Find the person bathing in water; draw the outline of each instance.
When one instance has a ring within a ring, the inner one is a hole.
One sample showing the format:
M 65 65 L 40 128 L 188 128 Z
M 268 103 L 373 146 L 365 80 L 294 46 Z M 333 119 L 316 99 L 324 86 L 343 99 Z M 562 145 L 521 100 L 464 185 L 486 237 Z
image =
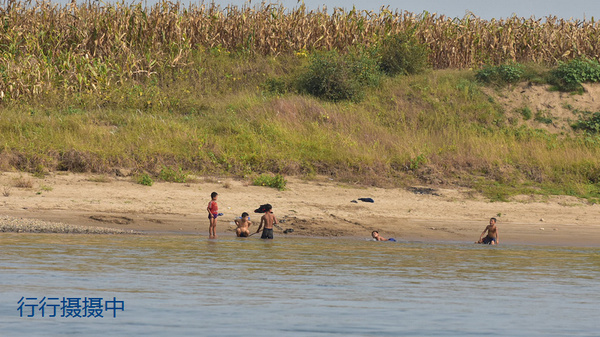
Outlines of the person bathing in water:
M 257 230 L 256 233 L 259 233 L 264 224 L 264 228 L 260 239 L 273 239 L 273 225 L 278 223 L 272 211 L 272 207 L 269 203 L 264 205 L 260 205 L 262 206 L 254 212 L 266 213 L 261 217 L 261 221 Z
M 373 239 L 376 241 L 391 241 L 395 242 L 396 240 L 393 238 L 385 238 L 379 235 L 378 231 L 373 231 L 372 234 Z
M 489 222 L 489 224 L 483 231 L 480 236 L 480 240 L 474 243 L 481 244 L 485 244 L 496 245 L 500 242 L 499 241 L 498 229 L 496 225 L 496 218 L 491 218 Z M 487 235 L 484 237 L 486 233 L 487 231 Z
M 249 219 L 249 215 L 247 212 L 243 212 L 240 219 L 237 219 L 233 222 L 237 225 L 236 232 L 237 237 L 246 237 L 250 236 L 250 233 L 249 228 L 252 224 L 252 223 Z

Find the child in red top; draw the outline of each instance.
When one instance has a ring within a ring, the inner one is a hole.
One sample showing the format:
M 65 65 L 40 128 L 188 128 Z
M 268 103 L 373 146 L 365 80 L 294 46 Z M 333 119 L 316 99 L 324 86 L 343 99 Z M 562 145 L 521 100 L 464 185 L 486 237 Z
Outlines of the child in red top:
M 208 211 L 209 227 L 209 238 L 216 238 L 216 226 L 218 214 L 218 208 L 217 201 L 218 193 L 216 192 L 212 192 L 211 195 L 211 200 L 208 204 L 207 211 Z

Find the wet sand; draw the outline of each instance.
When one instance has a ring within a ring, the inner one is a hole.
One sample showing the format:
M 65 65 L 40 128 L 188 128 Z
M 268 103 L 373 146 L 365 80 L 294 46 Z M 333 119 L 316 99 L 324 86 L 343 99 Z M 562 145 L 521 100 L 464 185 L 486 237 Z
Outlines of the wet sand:
M 37 220 L 75 226 L 110 228 L 125 232 L 164 233 L 178 233 L 208 236 L 208 223 L 206 207 L 214 190 L 219 193 L 219 209 L 224 215 L 218 219 L 217 230 L 218 235 L 234 235 L 233 219 L 248 211 L 255 230 L 261 215 L 252 212 L 261 204 L 270 203 L 280 223 L 275 229 L 275 236 L 296 235 L 318 237 L 346 237 L 369 238 L 372 230 L 378 230 L 382 236 L 395 238 L 402 241 L 447 241 L 471 243 L 477 240 L 491 217 L 498 219 L 500 243 L 575 246 L 600 246 L 600 224 L 597 220 L 600 205 L 591 205 L 584 200 L 566 196 L 549 197 L 521 196 L 510 202 L 490 202 L 466 189 L 427 187 L 414 186 L 408 189 L 389 189 L 357 186 L 335 182 L 325 178 L 310 180 L 288 177 L 287 190 L 281 191 L 266 187 L 251 186 L 248 181 L 215 177 L 194 179 L 187 183 L 174 183 L 156 182 L 151 186 L 137 185 L 131 177 L 64 173 L 52 173 L 41 179 L 18 172 L 5 172 L 0 174 L 0 215 L 18 218 L 22 222 Z M 373 198 L 373 203 L 360 201 L 359 198 Z

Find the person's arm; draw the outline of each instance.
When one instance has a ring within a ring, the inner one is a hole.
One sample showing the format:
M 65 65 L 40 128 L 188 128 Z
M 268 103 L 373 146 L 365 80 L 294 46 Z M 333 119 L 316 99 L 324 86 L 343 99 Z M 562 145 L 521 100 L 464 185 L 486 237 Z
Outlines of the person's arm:
M 234 222 L 237 226 L 238 227 L 240 227 L 240 220 L 239 219 L 235 219 Z
M 497 228 L 496 229 L 496 244 L 499 244 L 499 232 Z
M 207 213 L 208 211 L 209 215 L 211 214 L 211 210 L 210 210 L 212 202 L 211 200 L 208 204 L 207 209 Z
M 278 224 L 278 222 L 275 216 L 273 214 L 273 224 Z
M 486 227 L 482 233 L 481 232 L 480 238 L 479 240 L 481 241 L 488 230 L 488 227 Z

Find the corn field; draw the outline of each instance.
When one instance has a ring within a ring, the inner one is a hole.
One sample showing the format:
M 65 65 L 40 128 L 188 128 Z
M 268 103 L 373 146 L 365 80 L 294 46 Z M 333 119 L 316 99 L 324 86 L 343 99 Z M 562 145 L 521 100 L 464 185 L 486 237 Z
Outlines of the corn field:
M 600 58 L 600 25 L 594 20 L 575 21 L 548 17 L 538 19 L 513 17 L 502 20 L 483 20 L 471 15 L 460 18 L 452 18 L 441 15 L 392 11 L 384 7 L 379 12 L 335 9 L 330 15 L 326 10 L 309 10 L 303 5 L 293 9 L 271 4 L 221 7 L 202 3 L 185 6 L 178 2 L 163 1 L 151 7 L 135 4 L 90 2 L 81 4 L 57 5 L 45 0 L 34 2 L 30 1 L 0 0 L 0 102 L 39 95 L 54 89 L 68 94 L 83 91 L 101 91 L 127 81 L 142 81 L 159 73 L 192 66 L 199 53 L 212 50 L 274 56 L 293 53 L 335 49 L 343 51 L 354 45 L 374 46 L 385 36 L 401 32 L 410 33 L 430 48 L 429 61 L 434 68 L 463 68 L 478 67 L 484 64 L 500 64 L 508 61 L 541 63 L 551 65 L 577 57 Z

